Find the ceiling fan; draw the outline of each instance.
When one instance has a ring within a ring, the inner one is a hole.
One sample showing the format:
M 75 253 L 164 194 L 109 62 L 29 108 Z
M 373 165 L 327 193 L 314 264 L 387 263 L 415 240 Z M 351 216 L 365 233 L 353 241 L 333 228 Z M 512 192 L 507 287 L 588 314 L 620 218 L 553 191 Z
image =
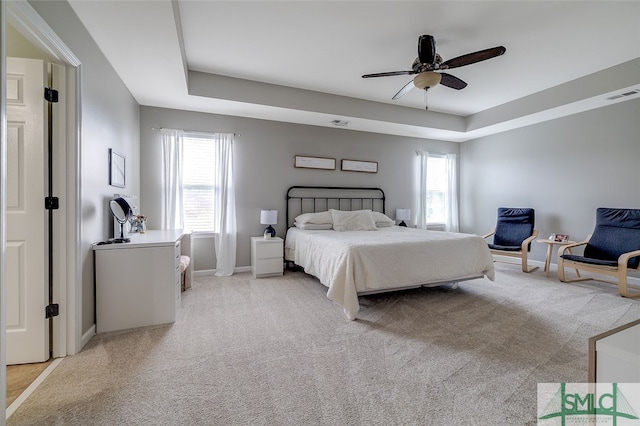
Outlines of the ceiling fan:
M 363 75 L 362 78 L 366 78 L 403 75 L 417 75 L 408 83 L 395 94 L 392 99 L 395 101 L 415 87 L 426 90 L 439 84 L 458 90 L 465 88 L 468 84 L 460 79 L 450 74 L 443 72 L 435 72 L 468 65 L 496 57 L 505 53 L 506 48 L 502 46 L 495 47 L 467 54 L 453 58 L 443 62 L 442 57 L 436 51 L 435 44 L 435 38 L 430 35 L 420 35 L 418 41 L 418 56 L 414 61 L 410 70 L 376 73 Z

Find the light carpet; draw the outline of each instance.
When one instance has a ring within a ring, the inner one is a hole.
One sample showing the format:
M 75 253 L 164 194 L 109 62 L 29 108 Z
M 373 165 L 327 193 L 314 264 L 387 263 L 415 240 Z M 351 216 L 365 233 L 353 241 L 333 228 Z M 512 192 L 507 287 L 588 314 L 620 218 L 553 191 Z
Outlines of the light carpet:
M 555 277 L 545 278 L 540 270 L 524 275 L 517 266 L 496 264 L 496 282 L 484 279 L 462 282 L 456 290 L 448 286 L 361 297 L 361 310 L 356 321 L 348 321 L 339 307 L 326 298 L 326 287 L 304 273 L 287 271 L 283 277 L 253 280 L 247 272 L 224 278 L 208 277 L 197 279 L 183 297 L 177 323 L 96 335 L 81 353 L 66 358 L 8 421 L 9 425 L 478 425 L 536 425 L 536 387 L 539 382 L 587 382 L 588 338 L 611 328 L 640 318 L 640 302 L 617 296 L 615 287 L 593 281 L 570 284 L 560 283 Z

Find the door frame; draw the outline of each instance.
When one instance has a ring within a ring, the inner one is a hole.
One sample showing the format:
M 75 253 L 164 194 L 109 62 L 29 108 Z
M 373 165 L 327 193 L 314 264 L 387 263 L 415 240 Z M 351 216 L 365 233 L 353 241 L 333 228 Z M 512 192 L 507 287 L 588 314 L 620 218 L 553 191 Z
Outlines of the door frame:
M 15 0 L 10 2 L 0 2 L 0 31 L 2 42 L 0 42 L 0 77 L 3 94 L 6 89 L 6 29 L 8 22 L 29 39 L 32 44 L 46 52 L 66 68 L 66 89 L 65 96 L 67 100 L 64 144 L 59 144 L 56 150 L 57 160 L 54 164 L 58 171 L 65 171 L 65 175 L 60 178 L 54 188 L 57 194 L 63 201 L 66 215 L 59 215 L 57 224 L 65 231 L 54 242 L 54 251 L 69 254 L 55 266 L 59 271 L 58 276 L 64 276 L 64 284 L 54 286 L 54 301 L 60 304 L 60 316 L 54 319 L 53 357 L 61 357 L 79 352 L 82 347 L 81 304 L 81 219 L 81 181 L 81 79 L 82 73 L 81 62 L 44 20 L 26 0 Z M 0 339 L 0 397 L 6 398 L 6 373 L 5 340 L 6 320 L 4 316 L 5 292 L 5 281 L 4 270 L 6 237 L 4 225 L 0 228 L 0 242 L 1 246 L 0 261 L 0 330 L 3 330 Z M 6 205 L 5 171 L 6 159 L 6 99 L 0 99 L 0 215 L 4 224 Z M 0 425 L 4 423 L 4 403 L 0 416 Z M 60 163 L 65 164 L 65 168 L 60 167 Z
M 5 331 L 0 334 L 0 401 L 6 401 L 6 345 L 5 294 L 5 264 L 6 242 L 5 216 L 6 208 L 6 147 L 7 140 L 6 136 L 7 128 L 7 123 L 6 96 L 0 96 L 0 217 L 2 220 L 0 226 L 0 330 Z M 0 93 L 6 93 L 6 3 L 0 0 Z M 0 404 L 0 426 L 5 426 L 6 410 L 6 403 Z

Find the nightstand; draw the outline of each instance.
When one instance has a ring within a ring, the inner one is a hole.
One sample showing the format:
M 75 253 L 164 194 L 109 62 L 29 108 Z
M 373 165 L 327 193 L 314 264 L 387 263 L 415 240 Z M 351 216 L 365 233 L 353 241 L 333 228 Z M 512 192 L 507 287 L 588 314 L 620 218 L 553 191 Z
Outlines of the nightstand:
M 253 277 L 256 278 L 272 276 L 279 276 L 283 275 L 283 239 L 278 237 L 267 239 L 263 237 L 251 237 L 251 266 Z

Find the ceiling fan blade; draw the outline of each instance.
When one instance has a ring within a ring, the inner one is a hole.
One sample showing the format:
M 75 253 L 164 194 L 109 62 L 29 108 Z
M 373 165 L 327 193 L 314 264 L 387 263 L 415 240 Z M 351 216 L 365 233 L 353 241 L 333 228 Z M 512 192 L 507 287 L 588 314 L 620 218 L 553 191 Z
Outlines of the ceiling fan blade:
M 387 76 L 408 75 L 415 74 L 415 71 L 411 70 L 406 70 L 408 71 L 397 71 L 387 72 L 368 74 L 362 75 L 362 79 L 363 78 L 382 77 Z
M 436 50 L 434 37 L 429 35 L 420 35 L 418 42 L 418 56 L 420 63 L 427 64 L 433 64 L 435 60 Z
M 404 86 L 393 96 L 392 100 L 396 100 L 403 96 L 410 91 L 415 87 L 414 84 L 413 80 L 411 80 Z
M 506 52 L 506 48 L 502 46 L 491 48 L 467 54 L 448 60 L 444 62 L 440 65 L 440 69 L 448 69 L 455 68 L 471 64 L 493 58 L 501 55 Z
M 441 76 L 440 84 L 457 90 L 461 90 L 467 86 L 467 83 L 460 79 L 450 74 L 441 72 L 440 74 Z

